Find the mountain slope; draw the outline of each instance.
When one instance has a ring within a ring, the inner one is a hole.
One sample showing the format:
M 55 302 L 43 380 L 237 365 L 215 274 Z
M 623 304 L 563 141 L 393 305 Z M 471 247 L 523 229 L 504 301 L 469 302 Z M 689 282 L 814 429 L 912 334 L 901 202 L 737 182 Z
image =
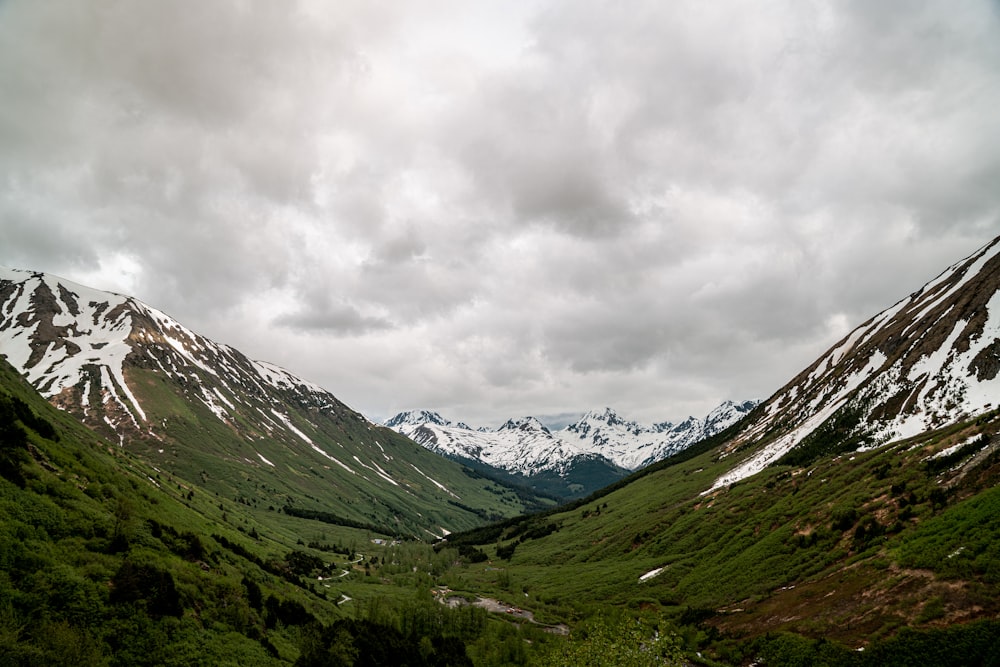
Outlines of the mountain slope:
M 462 467 L 430 453 L 388 429 L 375 426 L 326 391 L 269 363 L 252 361 L 235 349 L 201 337 L 156 309 L 129 297 L 101 292 L 44 274 L 4 270 L 0 274 L 0 351 L 49 401 L 158 467 L 182 479 L 195 480 L 217 493 L 272 507 L 319 511 L 350 524 L 371 526 L 383 532 L 430 536 L 479 523 L 489 517 L 509 516 L 537 506 L 501 484 L 464 472 Z
M 986 411 L 1000 404 L 1000 277 L 1000 237 L 949 268 L 919 290 L 862 324 L 769 399 L 758 417 L 747 425 L 726 451 L 744 450 L 750 442 L 766 442 L 734 469 L 716 481 L 715 488 L 749 476 L 788 453 L 814 433 L 854 447 L 870 446 L 910 436 Z M 826 423 L 826 435 L 819 430 Z
M 510 594 L 509 580 L 530 596 L 523 604 L 548 622 L 582 613 L 600 601 L 625 608 L 656 610 L 684 626 L 693 648 L 725 663 L 810 664 L 976 664 L 1000 643 L 1000 416 L 991 353 L 998 340 L 998 239 L 949 269 L 918 292 L 861 326 L 738 424 L 570 506 L 449 537 L 448 545 L 481 548 L 487 556 L 506 561 L 504 576 L 470 569 L 461 587 L 496 595 Z M 927 653 L 935 641 L 946 641 L 952 656 Z
M 262 602 L 269 598 L 273 609 L 296 613 L 303 619 L 331 619 L 337 612 L 323 597 L 309 592 L 283 562 L 295 540 L 292 531 L 278 531 L 253 522 L 250 510 L 228 499 L 220 500 L 194 486 L 183 488 L 54 408 L 39 396 L 0 358 L 0 456 L 7 464 L 0 475 L 0 554 L 0 599 L 5 607 L 0 623 L 0 663 L 7 665 L 117 665 L 206 664 L 289 665 L 295 660 L 296 620 L 284 613 L 281 628 Z

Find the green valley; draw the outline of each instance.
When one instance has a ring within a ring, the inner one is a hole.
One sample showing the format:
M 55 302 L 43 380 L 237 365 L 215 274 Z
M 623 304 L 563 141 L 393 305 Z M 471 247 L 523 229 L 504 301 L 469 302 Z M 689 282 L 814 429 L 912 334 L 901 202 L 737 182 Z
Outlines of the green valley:
M 400 434 L 375 425 L 317 386 L 198 336 L 138 301 L 60 283 L 53 290 L 43 274 L 0 283 L 5 304 L 0 331 L 7 359 L 0 370 L 0 663 L 15 665 L 560 665 L 1000 665 L 1000 414 L 996 395 L 1000 238 L 855 330 L 736 424 L 582 498 L 565 505 L 428 451 Z
M 803 639 L 835 642 L 845 650 L 879 646 L 902 628 L 930 631 L 970 621 L 969 632 L 986 632 L 995 644 L 1000 594 L 997 509 L 1000 456 L 996 437 L 1000 421 L 995 411 L 976 420 L 875 451 L 838 456 L 804 467 L 777 465 L 756 476 L 708 495 L 698 493 L 731 464 L 717 461 L 714 449 L 640 473 L 615 490 L 594 495 L 570 508 L 449 537 L 448 544 L 478 548 L 504 567 L 500 570 L 483 567 L 466 575 L 466 587 L 532 605 L 539 619 L 587 619 L 609 604 L 637 613 L 654 612 L 668 617 L 693 649 L 732 665 L 754 655 L 755 641 L 786 632 Z M 965 441 L 950 461 L 931 456 Z
M 443 577 L 446 582 L 461 559 L 457 550 L 434 551 L 428 543 L 343 524 L 324 515 L 307 519 L 242 498 L 232 498 L 201 485 L 182 481 L 79 425 L 73 418 L 48 406 L 6 363 L 0 362 L 0 403 L 2 474 L 0 481 L 0 663 L 7 665 L 239 665 L 328 664 L 329 636 L 336 636 L 347 653 L 378 650 L 389 665 L 406 655 L 416 664 L 469 664 L 465 647 L 484 655 L 501 650 L 511 630 L 505 622 L 489 620 L 487 612 L 473 607 L 451 610 L 432 599 L 429 589 Z
M 718 445 L 730 431 L 573 505 L 452 535 L 436 545 L 294 514 L 183 482 L 83 428 L 66 414 L 54 411 L 4 364 L 3 563 L 0 645 L 5 664 L 153 665 L 379 664 L 393 655 L 422 656 L 409 664 L 566 664 L 591 654 L 607 659 L 610 645 L 624 661 L 629 645 L 604 641 L 611 635 L 640 647 L 656 635 L 666 638 L 661 655 L 703 664 L 737 664 L 766 655 L 772 664 L 901 664 L 933 638 L 950 637 L 956 662 L 995 651 L 997 602 L 1000 596 L 996 478 L 1000 471 L 997 412 L 882 449 L 824 459 L 806 467 L 779 465 L 713 494 L 699 494 L 732 463 L 718 459 Z M 466 603 L 496 599 L 500 614 Z M 552 631 L 572 627 L 569 639 Z

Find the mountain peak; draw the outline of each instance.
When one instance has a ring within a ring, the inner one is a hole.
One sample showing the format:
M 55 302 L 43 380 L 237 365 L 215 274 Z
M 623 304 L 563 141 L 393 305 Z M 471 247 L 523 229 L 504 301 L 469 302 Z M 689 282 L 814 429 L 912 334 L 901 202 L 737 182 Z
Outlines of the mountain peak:
M 507 430 L 534 431 L 550 434 L 550 430 L 537 419 L 532 416 L 527 416 L 523 417 L 510 419 L 497 429 L 498 432 Z
M 450 421 L 444 418 L 436 411 L 424 410 L 411 410 L 402 412 L 384 422 L 384 426 L 395 429 L 397 427 L 404 425 L 420 426 L 428 423 L 443 426 L 449 426 L 453 424 Z
M 596 422 L 614 425 L 624 424 L 625 420 L 611 407 L 606 407 L 602 409 L 588 411 L 580 421 Z

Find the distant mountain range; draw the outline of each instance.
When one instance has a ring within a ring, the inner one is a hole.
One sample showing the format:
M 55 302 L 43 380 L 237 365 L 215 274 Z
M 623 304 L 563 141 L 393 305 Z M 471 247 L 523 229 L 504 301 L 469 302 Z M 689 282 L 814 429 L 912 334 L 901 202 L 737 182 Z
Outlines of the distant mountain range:
M 702 418 L 691 416 L 677 424 L 667 421 L 648 426 L 624 419 L 610 408 L 589 412 L 577 422 L 558 432 L 558 437 L 579 446 L 582 450 L 600 454 L 627 470 L 636 470 L 663 459 L 723 430 L 746 416 L 760 402 L 754 399 L 739 402 L 725 401 Z
M 757 405 L 756 401 L 733 402 L 728 400 L 700 419 L 691 417 L 677 424 L 668 422 L 646 425 L 624 419 L 610 408 L 589 412 L 576 422 L 554 433 L 534 417 L 510 419 L 497 429 L 474 429 L 463 423 L 454 423 L 434 411 L 417 410 L 400 413 L 385 422 L 386 426 L 403 434 L 432 451 L 465 462 L 472 461 L 515 475 L 532 485 L 563 496 L 580 495 L 613 482 L 628 472 L 656 462 L 724 429 L 741 419 Z
M 217 493 L 254 499 L 268 508 L 320 511 L 347 524 L 372 526 L 386 533 L 432 536 L 538 507 L 546 502 L 428 452 L 393 431 L 375 425 L 322 388 L 267 362 L 253 361 L 234 348 L 203 338 L 162 312 L 130 297 L 95 290 L 43 273 L 0 269 L 0 354 L 49 401 L 134 454 L 143 456 L 159 469 L 183 479 L 196 480 Z

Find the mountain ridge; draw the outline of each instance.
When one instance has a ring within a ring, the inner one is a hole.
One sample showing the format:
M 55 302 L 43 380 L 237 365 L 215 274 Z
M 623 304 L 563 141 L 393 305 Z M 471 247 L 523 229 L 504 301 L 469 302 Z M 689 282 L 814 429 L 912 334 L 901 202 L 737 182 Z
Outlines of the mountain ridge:
M 1000 368 L 1000 236 L 949 267 L 918 290 L 862 323 L 763 403 L 764 411 L 735 438 L 726 452 L 735 452 L 753 440 L 765 440 L 768 444 L 713 484 L 716 489 L 749 476 L 788 453 L 835 416 L 855 423 L 841 435 L 859 439 L 859 445 L 876 446 L 987 411 L 1000 403 L 1000 383 L 994 381 Z
M 367 420 L 321 387 L 268 362 L 252 361 L 234 348 L 204 338 L 158 310 L 131 297 L 102 292 L 42 273 L 2 269 L 0 273 L 0 352 L 48 400 L 102 434 L 182 478 L 207 479 L 211 489 L 236 496 L 262 495 L 274 508 L 303 504 L 332 513 L 352 522 L 382 526 L 384 531 L 439 535 L 493 517 L 514 514 L 535 505 L 512 489 L 501 489 L 499 483 L 469 476 L 459 467 Z
M 594 480 L 595 467 L 605 467 L 604 483 L 613 483 L 627 472 L 660 460 L 726 428 L 743 417 L 756 405 L 757 401 L 725 401 L 701 419 L 690 417 L 677 424 L 662 422 L 646 426 L 625 419 L 610 407 L 589 411 L 576 422 L 554 432 L 533 416 L 510 418 L 496 429 L 472 429 L 463 423 L 456 424 L 433 410 L 414 410 L 402 412 L 387 420 L 383 425 L 394 429 L 435 452 L 461 460 L 473 460 L 503 471 L 520 475 L 530 484 L 532 478 L 541 475 L 561 477 L 571 486 L 579 486 L 571 471 L 585 466 L 589 480 Z M 570 494 L 575 495 L 596 490 L 592 481 Z

